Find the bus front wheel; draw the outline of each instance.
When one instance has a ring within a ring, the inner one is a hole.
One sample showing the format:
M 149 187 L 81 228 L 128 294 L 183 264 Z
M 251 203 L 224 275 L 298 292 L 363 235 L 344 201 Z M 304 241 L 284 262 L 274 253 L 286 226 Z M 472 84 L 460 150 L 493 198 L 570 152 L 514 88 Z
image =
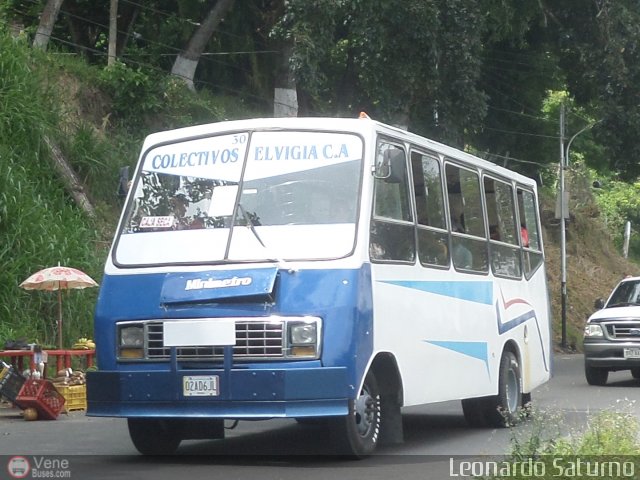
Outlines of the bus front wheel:
M 130 437 L 134 445 L 139 452 L 144 455 L 171 455 L 176 451 L 180 443 L 181 439 L 169 421 L 162 419 L 134 418 L 128 418 L 128 426 Z
M 334 419 L 331 430 L 333 439 L 338 449 L 338 454 L 359 458 L 372 454 L 378 445 L 382 416 L 380 393 L 374 373 L 370 371 L 366 376 L 363 386 L 357 398 L 349 401 L 349 412 L 347 416 Z

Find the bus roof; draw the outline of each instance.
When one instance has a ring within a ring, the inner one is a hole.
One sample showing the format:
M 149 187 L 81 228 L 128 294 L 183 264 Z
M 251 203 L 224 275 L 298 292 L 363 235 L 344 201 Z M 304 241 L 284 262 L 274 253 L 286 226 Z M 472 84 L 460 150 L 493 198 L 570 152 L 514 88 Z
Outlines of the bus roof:
M 143 152 L 158 143 L 170 142 L 186 138 L 202 136 L 231 131 L 256 130 L 287 130 L 291 129 L 337 131 L 357 133 L 365 137 L 375 131 L 402 138 L 421 145 L 449 157 L 467 161 L 482 168 L 535 187 L 535 180 L 489 161 L 450 146 L 438 142 L 400 128 L 379 122 L 366 117 L 354 118 L 318 117 L 273 117 L 271 118 L 258 118 L 224 121 L 187 127 L 171 130 L 153 133 L 147 136 L 144 143 Z

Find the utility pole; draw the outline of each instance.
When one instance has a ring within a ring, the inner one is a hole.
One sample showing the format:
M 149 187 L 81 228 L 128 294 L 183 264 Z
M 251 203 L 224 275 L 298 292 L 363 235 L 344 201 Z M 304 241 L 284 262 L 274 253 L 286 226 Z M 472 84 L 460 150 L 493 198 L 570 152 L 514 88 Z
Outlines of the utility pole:
M 564 142 L 565 118 L 565 106 L 562 102 L 560 112 L 560 210 L 561 242 L 561 325 L 562 329 L 561 338 L 561 348 L 565 349 L 567 346 L 567 326 L 566 309 L 567 294 L 566 256 L 566 211 L 567 205 L 565 205 L 565 170 L 566 164 Z
M 566 217 L 568 217 L 568 198 L 565 203 L 565 170 L 568 165 L 570 157 L 570 149 L 573 142 L 577 136 L 595 126 L 601 119 L 591 123 L 580 130 L 571 137 L 567 144 L 566 149 L 564 147 L 565 123 L 565 111 L 564 104 L 562 104 L 560 114 L 560 146 L 561 150 L 560 165 L 560 205 L 561 227 L 561 266 L 562 270 L 561 279 L 561 323 L 562 327 L 561 340 L 561 348 L 565 349 L 567 346 L 567 316 L 566 312 L 567 292 L 566 251 Z

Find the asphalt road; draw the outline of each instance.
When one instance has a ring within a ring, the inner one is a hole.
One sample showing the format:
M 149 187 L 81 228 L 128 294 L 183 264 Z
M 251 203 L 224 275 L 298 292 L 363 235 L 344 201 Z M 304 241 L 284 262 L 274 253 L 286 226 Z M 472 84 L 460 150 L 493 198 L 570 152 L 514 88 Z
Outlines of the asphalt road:
M 404 409 L 405 442 L 401 445 L 380 448 L 378 454 L 365 460 L 351 461 L 324 455 L 330 451 L 328 437 L 322 428 L 298 424 L 292 420 L 240 422 L 237 428 L 227 431 L 226 441 L 187 441 L 182 443 L 177 456 L 158 459 L 139 456 L 130 441 L 124 420 L 86 417 L 82 411 L 63 414 L 55 421 L 25 422 L 18 409 L 0 408 L 0 463 L 8 462 L 12 456 L 24 456 L 35 469 L 51 471 L 58 477 L 81 478 L 174 479 L 178 478 L 281 479 L 324 479 L 337 476 L 348 479 L 432 479 L 451 478 L 451 464 L 462 460 L 509 453 L 514 441 L 522 441 L 534 435 L 551 437 L 579 432 L 594 413 L 606 409 L 629 412 L 640 418 L 640 409 L 634 403 L 640 384 L 627 372 L 612 373 L 606 387 L 589 387 L 584 379 L 582 355 L 555 355 L 553 379 L 534 392 L 535 417 L 514 429 L 475 429 L 467 427 L 458 401 Z M 0 464 L 0 478 L 10 478 L 5 467 Z

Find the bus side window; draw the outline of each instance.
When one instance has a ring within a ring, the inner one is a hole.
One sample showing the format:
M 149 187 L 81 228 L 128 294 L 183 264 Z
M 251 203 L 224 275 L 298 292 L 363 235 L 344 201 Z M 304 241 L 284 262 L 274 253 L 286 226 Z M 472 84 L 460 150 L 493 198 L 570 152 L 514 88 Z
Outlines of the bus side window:
M 374 187 L 374 205 L 370 236 L 370 256 L 372 260 L 414 262 L 415 258 L 415 240 L 413 220 L 409 199 L 409 193 L 408 174 L 406 166 L 406 155 L 404 149 L 396 145 L 384 142 L 378 144 L 376 165 L 388 165 L 388 170 L 385 175 L 375 176 Z
M 480 273 L 488 272 L 488 260 L 486 235 L 480 188 L 479 177 L 477 172 L 469 170 L 447 163 L 445 167 L 449 213 L 451 224 L 451 249 L 454 268 Z
M 490 244 L 489 248 L 491 265 L 494 274 L 519 279 L 522 271 L 516 224 L 513 191 L 512 185 L 489 177 L 485 177 L 483 181 L 490 235 Z
M 519 188 L 517 190 L 517 198 L 520 223 L 519 236 L 521 245 L 523 248 L 525 274 L 527 278 L 543 263 L 543 256 L 541 250 L 540 234 L 538 230 L 538 215 L 534 193 L 530 191 Z
M 445 267 L 449 267 L 449 244 L 446 226 L 442 184 L 441 167 L 436 157 L 413 151 L 411 155 L 411 161 L 413 176 L 417 218 L 418 253 L 421 264 Z

